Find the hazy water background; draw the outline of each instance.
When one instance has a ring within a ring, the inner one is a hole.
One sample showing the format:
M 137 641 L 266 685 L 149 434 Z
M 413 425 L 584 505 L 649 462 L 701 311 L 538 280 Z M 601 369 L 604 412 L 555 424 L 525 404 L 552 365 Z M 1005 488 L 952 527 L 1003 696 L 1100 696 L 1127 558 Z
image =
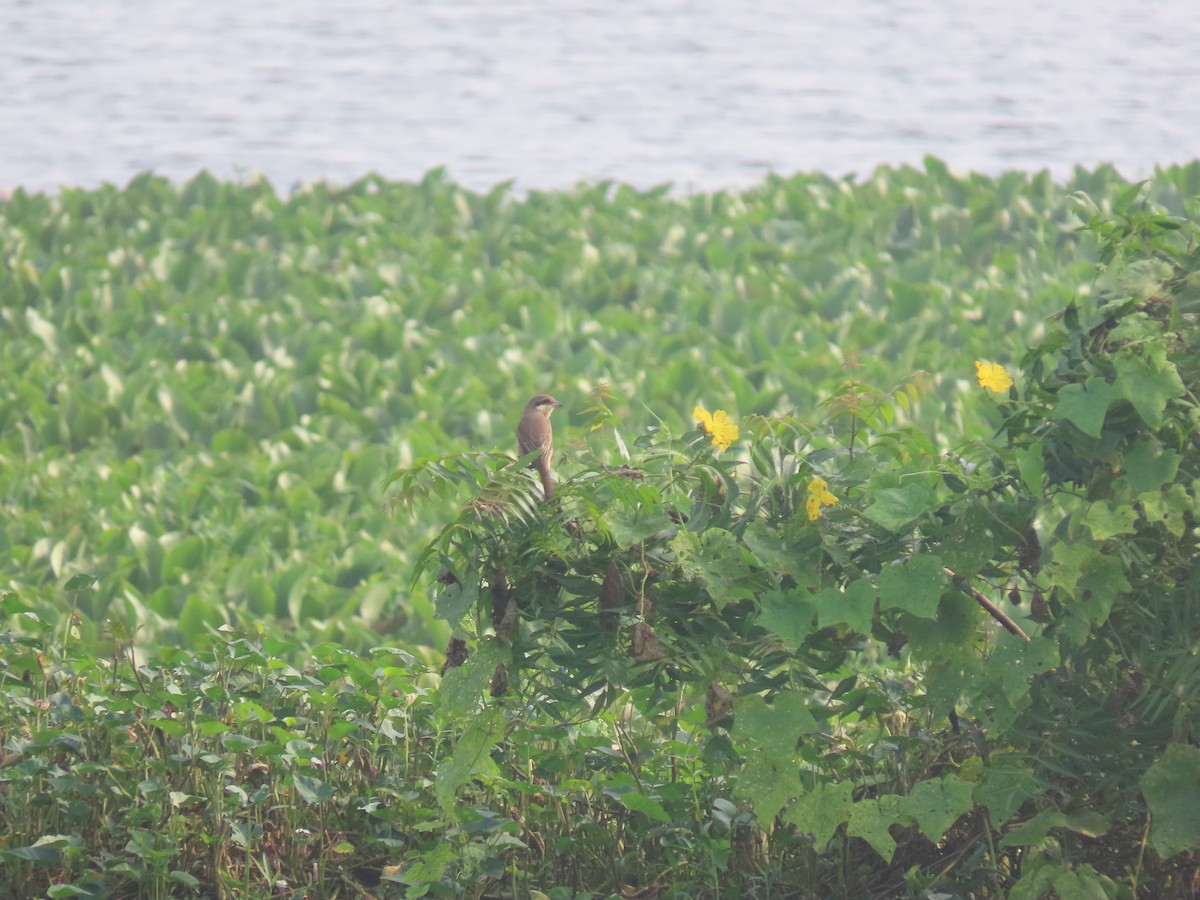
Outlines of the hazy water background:
M 1200 17 L 1193 1 L 1061 0 L 746 2 L 719 0 L 577 3 L 566 0 L 446 0 L 425 3 L 366 0 L 0 0 L 0 188 L 122 183 L 144 169 L 186 180 L 203 167 L 224 178 L 262 171 L 283 191 L 299 180 L 351 180 L 369 171 L 410 180 L 441 164 L 457 179 L 479 189 L 515 177 L 518 189 L 563 187 L 583 179 L 614 178 L 644 186 L 668 181 L 685 190 L 750 185 L 770 170 L 868 174 L 877 163 L 917 163 L 928 152 L 963 170 L 1049 169 L 1061 177 L 1076 163 L 1112 162 L 1127 178 L 1149 175 L 1155 166 L 1200 157 Z

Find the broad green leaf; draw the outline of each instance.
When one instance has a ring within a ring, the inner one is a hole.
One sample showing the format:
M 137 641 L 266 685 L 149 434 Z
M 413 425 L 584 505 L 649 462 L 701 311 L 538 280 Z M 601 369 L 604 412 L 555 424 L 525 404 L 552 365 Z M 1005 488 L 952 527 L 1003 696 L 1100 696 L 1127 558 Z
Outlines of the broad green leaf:
M 328 801 L 337 795 L 336 787 L 316 777 L 306 775 L 298 772 L 293 775 L 293 783 L 301 797 L 305 802 L 311 805 Z
M 760 695 L 741 696 L 734 701 L 734 720 L 733 737 L 738 740 L 751 740 L 760 744 L 769 756 L 785 761 L 791 759 L 796 752 L 797 742 L 803 735 L 818 731 L 818 726 L 810 711 L 804 696 L 799 691 L 785 691 L 776 695 L 770 705 Z
M 617 546 L 622 548 L 635 545 L 657 534 L 671 529 L 674 525 L 664 509 L 661 493 L 651 485 L 638 485 L 625 494 L 621 494 L 619 502 L 614 503 L 604 512 L 604 522 L 610 531 Z
M 731 532 L 718 528 L 710 528 L 698 537 L 692 532 L 682 531 L 670 542 L 677 555 L 676 561 L 685 577 L 702 582 L 718 609 L 731 602 L 752 598 L 754 594 L 748 556 Z
M 478 642 L 463 665 L 446 671 L 436 695 L 439 711 L 452 719 L 471 714 L 477 709 L 483 694 L 492 680 L 497 664 L 511 662 L 513 652 L 495 637 L 487 637 Z
M 79 838 L 69 835 L 54 834 L 41 836 L 32 845 L 10 849 L 0 850 L 0 858 L 9 858 L 46 865 L 56 865 L 60 864 L 64 850 L 72 846 L 78 846 L 80 842 Z
M 467 574 L 465 582 L 457 580 L 445 586 L 438 592 L 435 604 L 438 618 L 445 620 L 453 628 L 457 628 L 463 619 L 479 599 L 479 585 L 474 572 Z
M 915 819 L 922 833 L 932 842 L 937 843 L 960 816 L 973 808 L 973 786 L 952 775 L 946 775 L 941 778 L 924 781 L 918 784 L 900 802 L 900 811 Z
M 911 481 L 899 487 L 882 489 L 878 491 L 864 511 L 865 516 L 888 530 L 899 531 L 933 508 L 937 502 L 936 493 L 928 486 L 915 481 Z
M 796 761 L 781 762 L 768 754 L 764 748 L 757 748 L 746 754 L 744 764 L 738 774 L 734 786 L 735 794 L 751 803 L 760 824 L 765 831 L 769 831 L 776 815 L 794 798 L 804 793 Z
M 1000 842 L 1000 847 L 1021 846 L 1034 846 L 1042 842 L 1048 835 L 1051 829 L 1064 826 L 1066 822 L 1066 815 L 1058 809 L 1042 811 L 1005 835 Z
M 1105 501 L 1098 501 L 1090 504 L 1084 517 L 1085 522 L 1091 531 L 1095 540 L 1102 541 L 1120 534 L 1132 534 L 1138 515 L 1137 511 L 1131 504 Z
M 1100 556 L 1098 549 L 1087 540 L 1058 542 L 1053 545 L 1051 566 L 1055 583 L 1070 593 L 1074 595 L 1078 579 Z
M 621 802 L 628 809 L 642 813 L 653 820 L 665 823 L 671 822 L 672 818 L 659 801 L 635 791 L 628 791 L 620 795 Z
M 1164 859 L 1186 851 L 1200 850 L 1200 776 L 1200 748 L 1173 742 L 1141 777 L 1140 786 L 1151 814 L 1150 840 L 1155 849 Z
M 854 803 L 846 831 L 850 835 L 860 837 L 867 841 L 886 862 L 890 863 L 896 848 L 896 843 L 889 830 L 893 824 L 903 824 L 908 814 L 900 812 L 901 798 L 895 795 L 885 795 L 877 799 L 867 799 Z
M 937 549 L 943 564 L 959 575 L 971 578 L 990 564 L 1000 539 L 997 530 L 998 524 L 993 513 L 982 499 L 971 503 L 957 516 L 949 530 L 942 534 Z
M 1099 438 L 1110 403 L 1120 395 L 1117 389 L 1100 377 L 1093 376 L 1083 385 L 1075 383 L 1066 385 L 1059 391 L 1057 404 L 1052 413 L 1052 418 L 1070 421 L 1086 434 Z
M 1168 402 L 1184 393 L 1185 389 L 1175 365 L 1166 359 L 1166 349 L 1160 345 L 1141 345 L 1145 355 L 1134 352 L 1118 354 L 1114 362 L 1117 373 L 1115 388 L 1119 395 L 1129 400 L 1149 427 L 1157 428 L 1162 425 L 1164 411 Z
M 983 783 L 975 788 L 974 799 L 987 808 L 994 827 L 999 828 L 1010 819 L 1025 802 L 1036 794 L 1037 782 L 1031 768 L 1022 761 L 1011 759 L 993 759 L 992 764 L 986 766 Z
M 1003 696 L 1013 702 L 1029 694 L 1029 683 L 1035 677 L 1046 673 L 1061 662 L 1059 645 L 1056 641 L 1041 635 L 1033 635 L 1030 640 L 1026 641 L 1015 635 L 1004 632 L 995 637 L 995 645 L 986 662 L 986 669 L 990 679 L 999 684 Z
M 798 649 L 814 630 L 816 608 L 812 600 L 812 596 L 792 590 L 785 591 L 770 591 L 762 595 L 759 599 L 761 610 L 756 619 L 757 624 L 778 636 L 792 649 Z
M 477 772 L 492 773 L 496 768 L 490 754 L 491 749 L 504 737 L 505 723 L 503 712 L 499 707 L 490 707 L 472 716 L 460 737 L 450 757 L 439 765 L 435 777 L 435 795 L 440 806 L 445 814 L 451 815 L 455 806 L 457 790 Z
M 1075 871 L 1063 870 L 1054 875 L 1050 885 L 1060 900 L 1109 900 L 1118 895 L 1116 885 L 1108 877 L 1098 875 L 1092 866 L 1085 864 Z
M 849 820 L 854 808 L 853 796 L 854 784 L 850 779 L 834 784 L 820 784 L 812 791 L 802 794 L 784 815 L 784 819 L 800 831 L 813 834 L 816 847 L 821 848 L 831 839 L 839 826 Z
M 81 591 L 89 589 L 95 584 L 97 580 L 95 576 L 84 574 L 78 574 L 73 576 L 64 584 L 63 589 L 66 591 Z
M 805 535 L 812 535 L 811 542 L 803 547 L 791 545 L 765 521 L 756 519 L 747 526 L 742 536 L 742 540 L 760 562 L 775 573 L 791 576 L 797 585 L 805 585 L 811 581 L 816 572 L 819 543 L 814 531 L 806 531 Z
M 1096 558 L 1081 575 L 1075 586 L 1075 601 L 1074 609 L 1081 612 L 1094 626 L 1102 625 L 1107 619 L 1117 597 L 1131 589 L 1121 558 L 1113 554 Z
M 1041 495 L 1045 473 L 1044 447 L 1042 441 L 1036 441 L 1028 446 L 1016 448 L 1014 452 L 1021 478 L 1029 492 L 1035 495 Z
M 860 579 L 847 586 L 843 592 L 835 588 L 828 588 L 814 595 L 811 599 L 817 610 L 818 620 L 821 627 L 841 623 L 845 623 L 849 628 L 864 634 L 870 634 L 876 603 L 877 593 L 873 584 L 867 579 Z
M 163 558 L 161 578 L 164 584 L 176 583 L 183 574 L 194 571 L 200 566 L 205 554 L 205 543 L 200 537 L 193 535 L 183 537 L 166 551 Z
M 901 564 L 893 564 L 884 568 L 879 574 L 880 610 L 898 608 L 923 618 L 932 618 L 936 616 L 941 596 L 946 584 L 946 578 L 940 558 L 934 555 L 922 554 L 913 557 Z
M 1096 837 L 1106 833 L 1109 827 L 1109 822 L 1104 816 L 1094 811 L 1086 810 L 1068 813 L 1055 809 L 1050 809 L 1041 812 L 1004 836 L 1000 843 L 1000 847 L 1023 846 L 1035 846 L 1044 841 L 1052 829 L 1062 828 L 1083 834 L 1089 837 Z
M 1193 509 L 1193 499 L 1182 484 L 1173 483 L 1164 491 L 1153 491 L 1142 494 L 1138 498 L 1144 516 L 1147 522 L 1160 523 L 1177 538 L 1182 537 L 1187 525 L 1186 514 Z
M 198 593 L 191 593 L 179 614 L 179 625 L 180 631 L 189 642 L 193 645 L 208 634 L 205 624 L 220 625 L 220 615 L 210 600 Z
M 1127 481 L 1134 492 L 1140 494 L 1158 489 L 1162 485 L 1175 479 L 1181 460 L 1181 455 L 1171 449 L 1157 448 L 1147 440 L 1142 440 L 1133 445 L 1125 454 L 1124 465 Z

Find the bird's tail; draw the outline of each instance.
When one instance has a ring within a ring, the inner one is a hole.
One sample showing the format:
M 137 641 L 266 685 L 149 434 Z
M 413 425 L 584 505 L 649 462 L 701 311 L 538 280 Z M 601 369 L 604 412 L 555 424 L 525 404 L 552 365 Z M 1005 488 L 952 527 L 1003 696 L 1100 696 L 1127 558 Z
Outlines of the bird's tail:
M 554 482 L 550 472 L 549 464 L 545 463 L 537 466 L 544 492 L 545 497 L 548 501 L 554 497 Z

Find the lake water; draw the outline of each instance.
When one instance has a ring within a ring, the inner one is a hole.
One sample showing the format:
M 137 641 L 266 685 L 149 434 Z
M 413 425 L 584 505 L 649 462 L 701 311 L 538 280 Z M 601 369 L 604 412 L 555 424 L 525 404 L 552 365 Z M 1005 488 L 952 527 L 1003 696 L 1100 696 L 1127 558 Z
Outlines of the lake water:
M 867 174 L 878 163 L 916 163 L 929 152 L 964 170 L 1048 169 L 1061 176 L 1077 163 L 1113 162 L 1128 178 L 1200 156 L 1200 19 L 1193 0 L 1073 0 L 795 2 L 714 0 L 581 3 L 564 0 L 445 0 L 431 4 L 377 0 L 1 0 L 0 5 L 0 189 L 121 182 L 146 169 L 184 180 L 203 167 L 225 178 L 261 171 L 283 190 L 300 180 L 349 180 L 373 170 L 392 178 L 414 179 L 438 164 L 475 189 L 515 177 L 518 188 L 559 188 L 583 179 L 615 178 L 644 186 L 670 181 L 683 190 L 750 185 L 769 171 Z

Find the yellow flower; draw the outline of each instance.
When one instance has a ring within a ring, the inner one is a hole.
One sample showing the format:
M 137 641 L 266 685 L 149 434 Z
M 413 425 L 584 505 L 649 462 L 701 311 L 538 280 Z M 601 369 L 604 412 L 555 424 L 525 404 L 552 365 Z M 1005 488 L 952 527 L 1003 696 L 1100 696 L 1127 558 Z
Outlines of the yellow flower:
M 720 451 L 726 450 L 739 436 L 739 430 L 724 410 L 718 410 L 712 415 L 697 404 L 693 412 L 693 417 L 699 422 L 701 426 L 712 438 L 712 444 Z
M 827 482 L 819 476 L 814 476 L 808 486 L 809 495 L 806 501 L 806 507 L 809 521 L 816 521 L 822 514 L 824 506 L 834 506 L 839 502 L 834 494 L 829 491 Z
M 983 387 L 996 393 L 1005 393 L 1011 388 L 1014 382 L 1003 366 L 993 363 L 987 363 L 980 361 L 975 361 L 977 382 Z

